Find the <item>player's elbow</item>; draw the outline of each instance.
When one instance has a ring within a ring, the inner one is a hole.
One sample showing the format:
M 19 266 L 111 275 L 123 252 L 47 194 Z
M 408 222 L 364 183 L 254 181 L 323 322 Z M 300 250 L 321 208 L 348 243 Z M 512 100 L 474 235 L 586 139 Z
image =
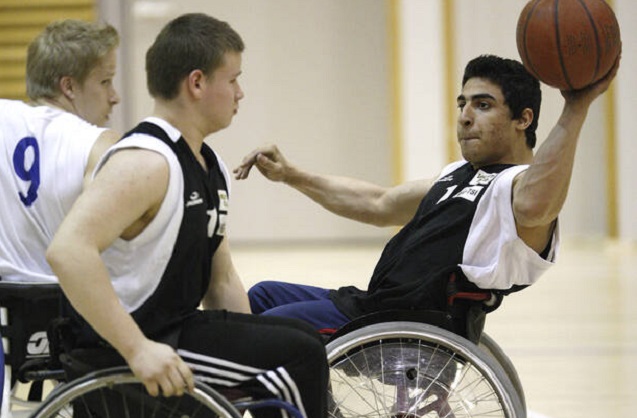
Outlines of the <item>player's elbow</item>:
M 556 219 L 559 211 L 548 205 L 537 202 L 524 201 L 522 202 L 514 202 L 513 209 L 515 220 L 518 225 L 528 228 L 535 227 L 548 224 Z
M 63 245 L 59 240 L 54 238 L 48 247 L 45 254 L 46 260 L 51 267 L 54 273 L 60 270 L 65 261 L 65 256 L 66 252 Z

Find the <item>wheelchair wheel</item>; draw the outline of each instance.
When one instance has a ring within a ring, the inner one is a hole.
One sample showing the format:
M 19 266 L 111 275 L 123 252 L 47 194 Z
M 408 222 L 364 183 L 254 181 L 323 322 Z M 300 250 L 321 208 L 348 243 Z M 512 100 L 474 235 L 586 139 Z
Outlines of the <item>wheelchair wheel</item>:
M 501 366 L 474 344 L 457 335 L 434 326 L 415 322 L 396 321 L 368 325 L 339 337 L 328 343 L 326 349 L 330 366 L 331 394 L 330 417 L 348 418 L 352 417 L 385 418 L 447 417 L 451 418 L 472 417 L 493 417 L 516 418 L 525 417 L 525 412 L 515 389 Z
M 117 367 L 93 373 L 55 388 L 31 418 L 67 418 L 89 417 L 93 418 L 122 417 L 143 417 L 182 418 L 186 417 L 199 418 L 209 417 L 232 418 L 240 418 L 241 414 L 221 395 L 205 384 L 198 382 L 192 395 L 187 393 L 180 397 L 151 397 L 143 386 L 126 367 Z
M 526 410 L 526 405 L 525 396 L 522 384 L 514 364 L 498 344 L 487 334 L 483 332 L 479 342 L 479 347 L 484 351 L 494 358 L 497 363 L 502 367 L 517 393 L 524 410 Z

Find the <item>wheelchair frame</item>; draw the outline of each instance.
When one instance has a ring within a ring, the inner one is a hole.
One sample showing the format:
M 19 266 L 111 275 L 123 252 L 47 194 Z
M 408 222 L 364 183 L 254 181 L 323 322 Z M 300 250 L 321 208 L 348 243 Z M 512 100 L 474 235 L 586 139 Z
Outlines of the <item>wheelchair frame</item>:
M 108 355 L 102 369 L 97 370 L 93 368 L 83 370 L 92 372 L 76 379 L 66 373 L 62 358 L 77 360 L 63 353 L 62 338 L 58 333 L 63 325 L 51 327 L 53 318 L 58 316 L 58 303 L 55 304 L 55 312 L 49 312 L 46 324 L 41 324 L 37 321 L 24 322 L 16 319 L 27 314 L 30 306 L 43 300 L 47 302 L 46 306 L 51 305 L 50 301 L 62 294 L 58 284 L 44 284 L 5 282 L 0 281 L 0 305 L 1 310 L 0 332 L 4 343 L 13 350 L 13 358 L 8 351 L 2 363 L 2 373 L 5 372 L 5 362 L 8 369 L 5 378 L 0 383 L 0 390 L 4 389 L 4 395 L 0 392 L 0 416 L 17 407 L 21 410 L 13 412 L 21 416 L 28 413 L 29 416 L 54 417 L 56 408 L 61 409 L 63 405 L 68 405 L 70 399 L 83 396 L 88 392 L 125 385 L 140 384 L 127 367 L 114 363 L 108 363 L 112 360 Z M 215 413 L 218 408 L 220 417 L 241 417 L 239 410 L 254 410 L 266 408 L 277 408 L 287 412 L 288 416 L 295 418 L 303 418 L 300 412 L 292 405 L 280 399 L 263 399 L 259 400 L 244 398 L 237 401 L 235 405 L 205 383 L 199 383 L 191 399 L 200 403 L 201 408 Z M 25 355 L 29 338 L 34 331 L 46 331 L 53 340 L 49 342 L 51 351 L 39 358 L 31 359 Z M 17 382 L 31 383 L 29 390 L 29 399 L 21 399 L 15 396 Z M 48 380 L 64 382 L 54 387 L 45 399 L 41 384 Z M 102 353 L 98 350 L 91 354 Z M 35 415 L 31 415 L 34 411 L 38 411 Z M 60 415 L 70 417 L 70 414 Z
M 28 410 L 35 408 L 43 400 L 43 386 L 45 381 L 56 381 L 64 378 L 64 371 L 52 359 L 49 352 L 49 343 L 46 337 L 50 319 L 58 315 L 61 290 L 58 284 L 48 283 L 14 282 L 0 281 L 0 329 L 6 349 L 4 358 L 5 384 L 2 411 L 7 412 L 16 406 Z M 39 313 L 34 317 L 27 314 L 37 308 Z M 16 396 L 18 392 L 27 394 L 24 398 Z M 18 388 L 19 384 L 29 384 L 29 387 Z

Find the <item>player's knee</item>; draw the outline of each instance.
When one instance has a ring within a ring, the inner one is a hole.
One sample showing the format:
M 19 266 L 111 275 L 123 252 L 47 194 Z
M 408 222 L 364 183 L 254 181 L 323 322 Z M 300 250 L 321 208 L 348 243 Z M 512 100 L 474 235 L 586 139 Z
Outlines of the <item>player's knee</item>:
M 256 314 L 260 314 L 268 309 L 272 308 L 268 288 L 275 282 L 271 281 L 262 281 L 252 286 L 247 292 L 250 305 L 252 313 Z
M 312 369 L 314 374 L 328 369 L 327 360 L 327 354 L 323 340 L 317 332 L 311 329 L 308 331 L 304 331 L 298 330 L 295 340 L 294 349 L 295 357 L 308 367 Z

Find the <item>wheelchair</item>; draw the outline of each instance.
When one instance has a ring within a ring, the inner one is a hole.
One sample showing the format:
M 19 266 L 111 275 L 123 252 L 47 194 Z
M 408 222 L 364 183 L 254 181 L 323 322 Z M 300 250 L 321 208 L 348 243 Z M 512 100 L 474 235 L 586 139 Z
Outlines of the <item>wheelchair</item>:
M 56 387 L 30 417 L 35 418 L 108 418 L 112 417 L 197 418 L 241 418 L 246 411 L 254 412 L 261 409 L 282 410 L 291 418 L 304 418 L 299 410 L 294 406 L 280 399 L 253 399 L 234 389 L 221 389 L 217 390 L 195 378 L 195 391 L 176 397 L 150 396 L 143 385 L 132 373 L 121 356 L 110 348 L 91 348 L 89 349 L 76 349 L 60 353 L 60 361 L 66 373 L 67 383 Z M 52 342 L 56 342 L 64 325 L 64 321 L 57 328 L 53 327 L 51 334 Z
M 150 397 L 143 385 L 130 371 L 127 367 L 121 366 L 96 371 L 57 387 L 31 416 L 33 418 L 65 418 L 122 417 L 193 418 L 243 418 L 243 411 L 253 411 L 264 408 L 277 408 L 287 412 L 292 418 L 303 418 L 297 409 L 281 400 L 270 399 L 260 400 L 243 400 L 232 403 L 219 392 L 202 382 L 196 381 L 193 393 L 186 393 L 180 397 Z
M 0 281 L 0 334 L 2 338 L 2 349 L 0 355 L 4 360 L 0 375 L 0 416 L 27 417 L 157 417 L 243 417 L 243 411 L 255 411 L 268 408 L 285 411 L 290 418 L 302 418 L 301 413 L 293 406 L 279 399 L 251 399 L 240 393 L 220 392 L 201 382 L 196 383 L 196 391 L 181 397 L 151 397 L 140 382 L 135 378 L 120 357 L 107 349 L 69 351 L 64 340 L 65 322 L 59 321 L 61 289 L 58 284 L 24 283 Z M 87 356 L 98 360 L 91 366 L 86 362 Z
M 483 332 L 485 313 L 484 304 L 493 297 L 489 292 L 455 292 L 449 303 L 448 311 L 383 311 L 358 318 L 337 331 L 328 341 L 326 348 L 330 368 L 331 394 L 330 417 L 347 418 L 359 417 L 408 418 L 430 417 L 435 418 L 487 417 L 526 418 L 524 393 L 517 373 L 511 361 L 493 339 Z M 465 306 L 462 329 L 452 318 L 453 303 Z
M 29 283 L 0 281 L 0 332 L 4 349 L 5 379 L 1 411 L 6 414 L 12 409 L 24 412 L 31 410 L 42 401 L 46 384 L 52 385 L 64 378 L 64 373 L 60 365 L 51 357 L 47 333 L 50 320 L 58 316 L 61 290 L 58 284 L 46 283 Z

